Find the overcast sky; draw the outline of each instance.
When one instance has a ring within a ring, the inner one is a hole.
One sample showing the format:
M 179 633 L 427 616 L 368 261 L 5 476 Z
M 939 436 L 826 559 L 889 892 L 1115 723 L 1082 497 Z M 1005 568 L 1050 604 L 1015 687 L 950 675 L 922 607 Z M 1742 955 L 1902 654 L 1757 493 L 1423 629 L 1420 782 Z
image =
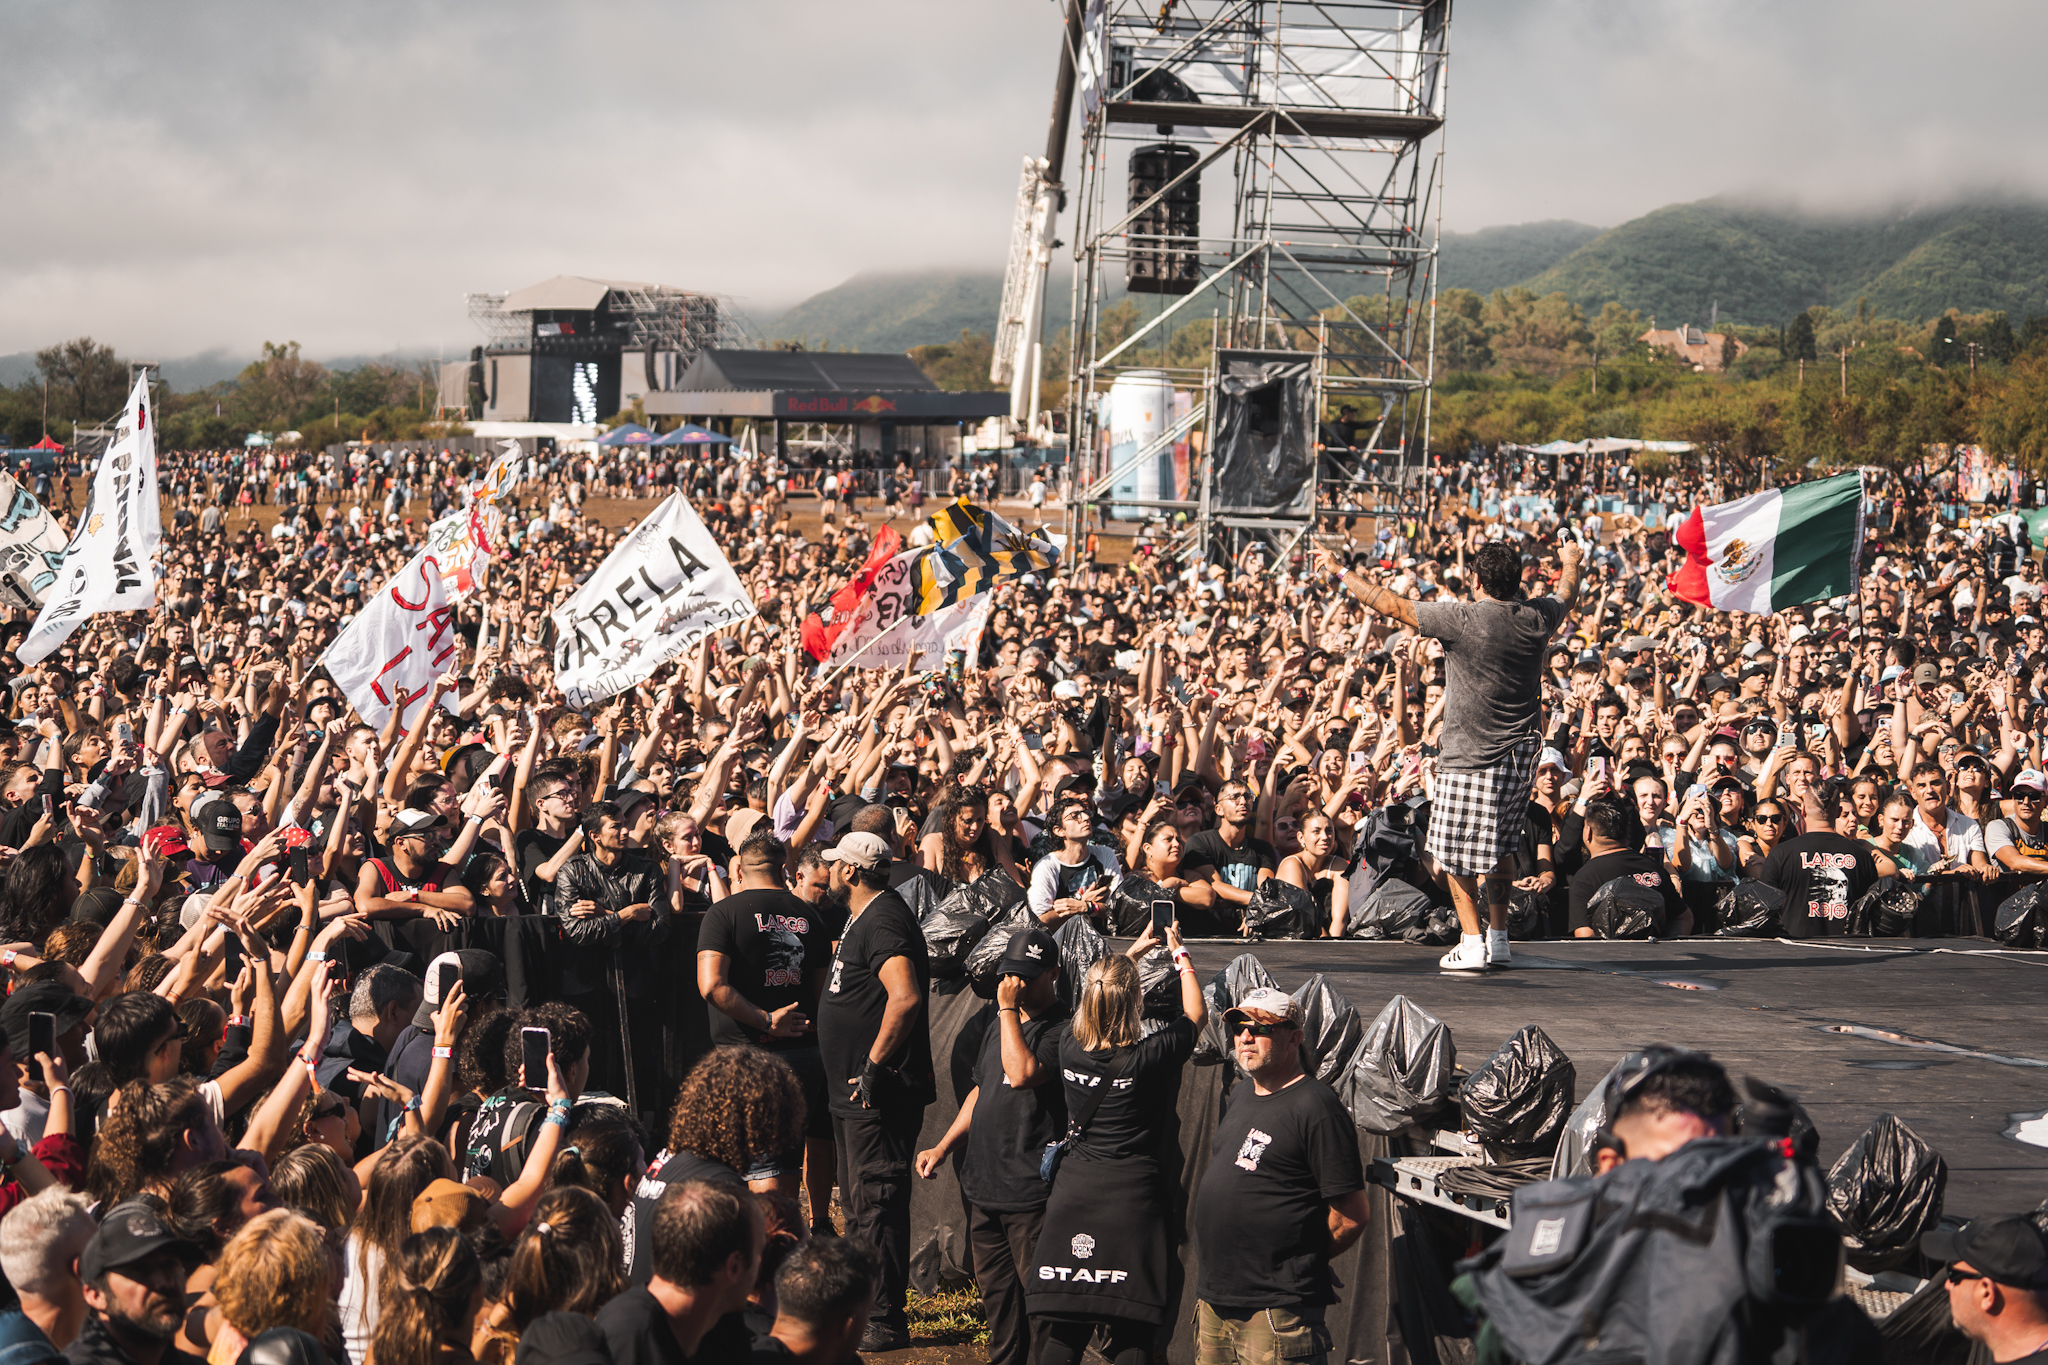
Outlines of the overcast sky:
M 5 135 L 0 137 L 0 354 L 87 332 L 134 356 L 167 357 L 292 337 L 314 355 L 466 349 L 474 340 L 461 297 L 566 273 L 645 279 L 737 295 L 750 310 L 768 314 L 863 269 L 1001 265 L 1021 154 L 1042 147 L 1059 27 L 1057 0 L 738 0 L 295 4 L 0 0 Z M 1558 217 L 1610 225 L 1666 203 L 1737 191 L 1845 208 L 1936 199 L 1961 189 L 2048 193 L 2048 144 L 2039 135 L 2037 66 L 2048 19 L 2040 0 L 1799 0 L 1460 0 L 1453 19 L 1446 224 L 1459 229 Z

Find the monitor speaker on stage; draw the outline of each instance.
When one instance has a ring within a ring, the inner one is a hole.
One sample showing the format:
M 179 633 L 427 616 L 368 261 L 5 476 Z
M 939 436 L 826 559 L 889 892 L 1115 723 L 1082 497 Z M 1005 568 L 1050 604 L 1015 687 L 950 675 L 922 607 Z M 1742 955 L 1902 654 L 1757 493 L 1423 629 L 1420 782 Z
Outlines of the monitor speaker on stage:
M 1187 295 L 1200 283 L 1202 276 L 1197 240 L 1199 233 L 1199 176 L 1189 175 L 1165 193 L 1154 206 L 1131 221 L 1129 228 L 1130 254 L 1127 264 L 1127 288 L 1132 292 Z M 1132 151 L 1129 166 L 1129 208 L 1135 211 L 1200 159 L 1193 147 L 1169 142 L 1142 146 Z

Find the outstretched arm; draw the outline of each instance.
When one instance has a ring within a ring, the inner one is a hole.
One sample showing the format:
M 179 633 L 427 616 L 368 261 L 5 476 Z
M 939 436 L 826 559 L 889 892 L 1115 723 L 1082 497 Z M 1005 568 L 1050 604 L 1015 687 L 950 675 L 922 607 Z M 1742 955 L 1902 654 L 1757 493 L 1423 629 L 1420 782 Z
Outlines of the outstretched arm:
M 1315 551 L 1317 567 L 1324 573 L 1339 572 L 1339 581 L 1344 588 L 1371 610 L 1414 628 L 1417 624 L 1413 602 L 1341 568 L 1334 554 L 1325 547 L 1318 545 Z
M 1584 550 L 1577 542 L 1567 542 L 1559 546 L 1559 556 L 1561 571 L 1554 589 L 1554 594 L 1568 615 L 1575 605 L 1579 591 Z

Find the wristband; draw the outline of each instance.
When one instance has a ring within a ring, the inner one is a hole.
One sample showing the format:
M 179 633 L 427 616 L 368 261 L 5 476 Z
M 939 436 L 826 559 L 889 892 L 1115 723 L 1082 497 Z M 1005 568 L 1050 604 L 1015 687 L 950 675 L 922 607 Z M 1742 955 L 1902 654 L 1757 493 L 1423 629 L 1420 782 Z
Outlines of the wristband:
M 544 1125 L 565 1127 L 569 1120 L 570 1112 L 566 1107 L 557 1109 L 551 1106 L 543 1121 Z
M 436 1046 L 431 1049 L 431 1059 L 452 1059 L 454 1054 L 453 1048 L 449 1046 Z
M 418 1095 L 415 1095 L 403 1105 L 402 1113 L 411 1113 L 419 1111 L 422 1107 L 422 1101 Z
M 17 951 L 9 949 L 4 951 L 0 951 L 0 967 L 8 968 L 12 967 L 18 955 Z
M 310 962 L 326 961 L 329 960 L 329 955 L 325 950 L 313 949 L 308 952 L 305 957 L 305 961 Z
M 1017 1007 L 999 1007 L 998 1013 L 1012 1012 L 1021 1014 L 1021 1010 Z
M 229 1016 L 227 1023 L 229 1027 L 248 1027 L 251 1023 L 250 1016 L 238 1014 Z

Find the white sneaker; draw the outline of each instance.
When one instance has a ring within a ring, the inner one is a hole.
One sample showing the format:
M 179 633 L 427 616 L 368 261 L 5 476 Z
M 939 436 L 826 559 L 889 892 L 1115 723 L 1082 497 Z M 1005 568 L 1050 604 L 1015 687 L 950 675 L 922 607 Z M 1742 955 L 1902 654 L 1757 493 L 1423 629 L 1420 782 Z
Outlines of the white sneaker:
M 1504 968 L 1512 965 L 1512 954 L 1508 935 L 1504 932 L 1489 932 L 1486 937 L 1486 957 L 1488 966 Z
M 1457 946 L 1440 958 L 1440 968 L 1446 971 L 1463 972 L 1484 972 L 1489 965 L 1487 951 L 1483 941 L 1461 941 Z

